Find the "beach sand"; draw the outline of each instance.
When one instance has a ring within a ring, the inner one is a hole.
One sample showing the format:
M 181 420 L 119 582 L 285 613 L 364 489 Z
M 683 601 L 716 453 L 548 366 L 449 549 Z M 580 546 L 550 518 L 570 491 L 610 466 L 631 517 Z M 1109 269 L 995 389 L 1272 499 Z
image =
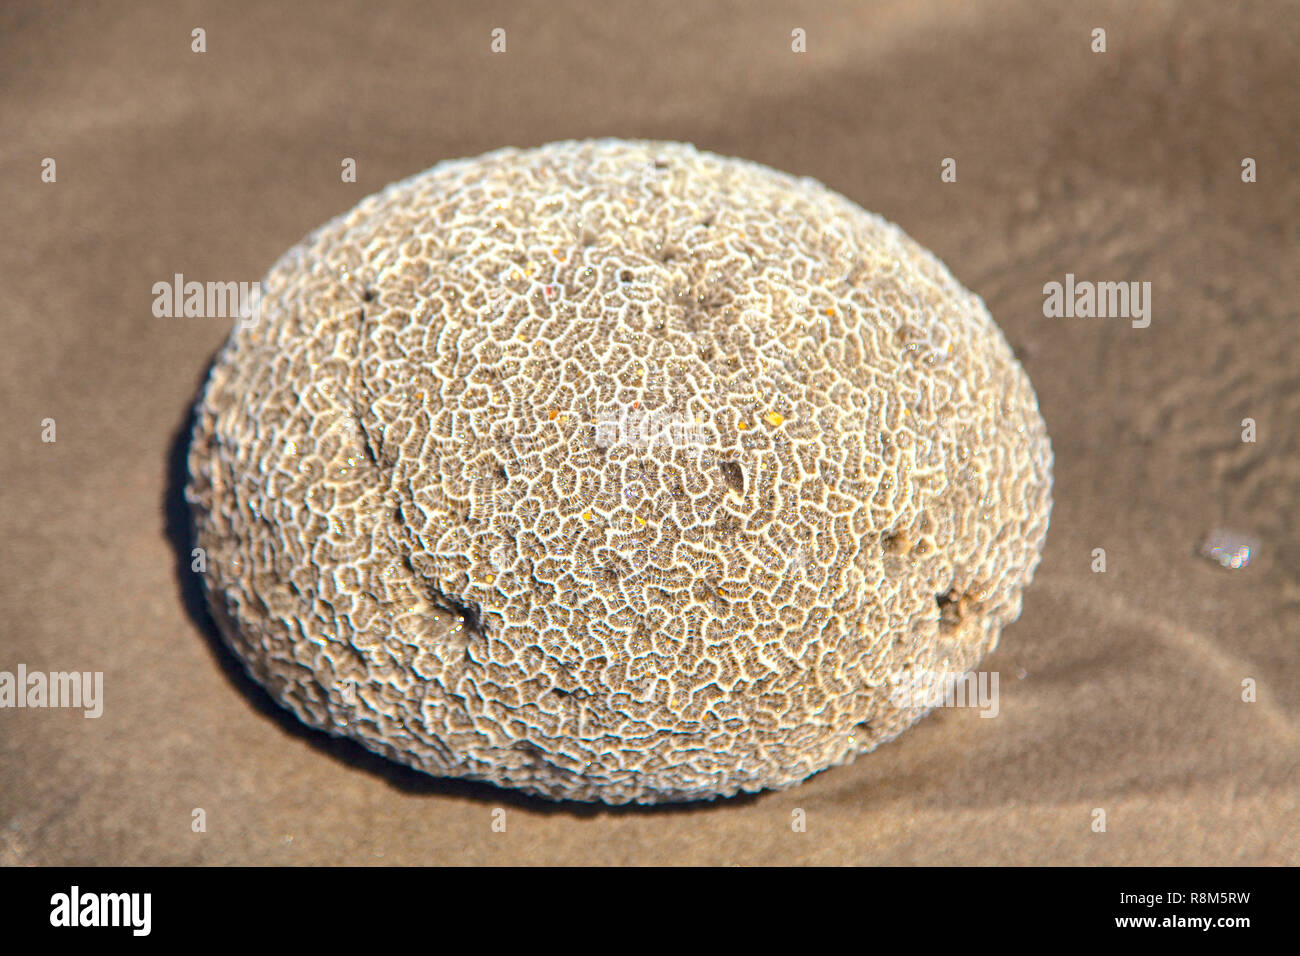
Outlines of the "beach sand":
M 0 352 L 0 670 L 103 671 L 103 716 L 68 710 L 0 710 L 0 864 L 487 863 L 1210 864 L 1300 863 L 1300 437 L 1300 124 L 1298 10 L 1283 3 L 1026 3 L 639 3 L 592 16 L 579 3 L 374 6 L 328 3 L 308 12 L 186 2 L 0 11 L 0 248 L 5 346 Z M 154 317 L 152 285 L 173 278 L 252 282 L 304 234 L 383 186 L 447 158 L 593 135 L 674 139 L 815 178 L 900 225 L 985 300 L 1033 380 L 1055 449 L 1055 508 L 1044 557 L 1019 619 L 982 667 L 1000 674 L 999 715 L 941 708 L 892 743 L 790 790 L 721 802 L 647 810 L 549 804 L 483 786 L 433 780 L 298 725 L 249 682 L 212 634 L 189 564 L 180 491 L 189 407 L 230 320 Z M 1043 285 L 1076 280 L 1151 282 L 1150 327 L 1117 318 L 1046 318 Z M 1196 553 L 1204 535 L 1220 526 L 1259 539 L 1250 567 L 1224 571 Z M 507 52 L 490 52 L 492 28 L 506 28 Z M 357 160 L 357 183 L 339 181 L 344 157 Z M 807 53 L 791 52 L 792 29 L 807 30 Z M 1107 30 L 1107 52 L 1091 52 L 1093 27 Z M 41 182 L 43 158 L 56 159 L 57 182 Z M 191 52 L 193 28 L 206 29 L 206 53 Z M 1257 183 L 1242 182 L 1243 158 L 1257 161 Z M 957 182 L 939 181 L 946 157 L 956 159 Z M 492 831 L 494 809 L 506 810 L 506 832 Z M 40 440 L 49 417 L 58 440 Z

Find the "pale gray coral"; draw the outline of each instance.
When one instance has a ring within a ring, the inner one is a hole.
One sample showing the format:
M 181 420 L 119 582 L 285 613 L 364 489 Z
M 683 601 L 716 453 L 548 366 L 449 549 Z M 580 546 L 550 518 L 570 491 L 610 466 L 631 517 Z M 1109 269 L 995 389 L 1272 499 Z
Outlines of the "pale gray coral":
M 485 780 L 546 796 L 617 803 L 685 800 L 788 785 L 893 738 L 925 711 L 893 690 L 919 673 L 959 673 L 974 665 L 1016 616 L 1048 529 L 1051 450 L 1031 385 L 981 302 L 900 230 L 814 182 L 673 143 L 604 140 L 498 152 L 439 165 L 367 199 L 290 250 L 265 278 L 260 323 L 234 332 L 215 364 L 200 406 L 189 463 L 199 543 L 209 554 L 208 593 L 225 637 L 256 679 L 304 721 L 432 774 Z

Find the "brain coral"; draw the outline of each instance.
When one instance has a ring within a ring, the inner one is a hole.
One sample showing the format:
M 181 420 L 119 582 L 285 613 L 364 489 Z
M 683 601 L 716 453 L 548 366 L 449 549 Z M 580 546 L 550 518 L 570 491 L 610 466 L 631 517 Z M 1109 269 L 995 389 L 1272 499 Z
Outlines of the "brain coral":
M 1018 613 L 1049 524 L 1051 449 L 1030 383 L 980 300 L 899 229 L 814 182 L 671 142 L 565 142 L 444 163 L 371 196 L 288 252 L 265 278 L 259 323 L 235 331 L 216 360 L 197 411 L 187 492 L 209 564 L 205 585 L 223 635 L 254 677 L 302 720 L 434 775 L 474 778 L 550 797 L 615 803 L 677 801 L 788 785 L 894 738 L 927 709 L 908 689 L 919 677 L 971 669 Z

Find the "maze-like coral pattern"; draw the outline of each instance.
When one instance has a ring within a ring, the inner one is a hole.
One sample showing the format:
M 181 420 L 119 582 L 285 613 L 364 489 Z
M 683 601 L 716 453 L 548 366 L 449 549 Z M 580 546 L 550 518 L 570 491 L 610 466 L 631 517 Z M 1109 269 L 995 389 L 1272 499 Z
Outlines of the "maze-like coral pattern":
M 891 739 L 924 713 L 893 690 L 918 674 L 963 672 L 995 645 L 1001 627 L 1016 618 L 1047 530 L 1051 450 L 1029 382 L 980 300 L 898 229 L 816 183 L 679 144 L 601 140 L 504 151 L 441 165 L 372 196 L 289 251 L 264 280 L 259 324 L 236 330 L 218 358 L 200 404 L 190 459 L 198 541 L 208 554 L 207 589 L 224 635 L 255 677 L 302 719 L 432 774 L 488 781 L 551 797 L 619 803 L 685 800 L 788 785 Z

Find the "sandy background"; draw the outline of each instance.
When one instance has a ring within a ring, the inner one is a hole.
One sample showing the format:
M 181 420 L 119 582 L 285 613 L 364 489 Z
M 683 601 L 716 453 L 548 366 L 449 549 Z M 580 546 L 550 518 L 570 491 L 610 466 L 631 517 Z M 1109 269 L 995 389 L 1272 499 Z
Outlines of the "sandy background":
M 1300 6 L 1268 3 L 1030 3 L 313 4 L 310 11 L 212 3 L 5 5 L 0 12 L 0 438 L 0 669 L 104 671 L 105 713 L 0 710 L 0 864 L 452 863 L 1300 863 L 1300 515 L 1300 177 Z M 901 225 L 987 301 L 1035 384 L 1056 452 L 1055 509 L 1045 557 L 1022 614 L 985 666 L 1002 674 L 1000 717 L 941 710 L 878 752 L 784 792 L 683 809 L 617 810 L 539 803 L 486 787 L 430 780 L 296 725 L 245 679 L 215 642 L 177 548 L 187 546 L 176 478 L 188 408 L 229 321 L 153 318 L 151 285 L 171 278 L 254 281 L 303 234 L 384 185 L 447 158 L 565 138 L 610 135 L 676 139 L 814 177 Z M 1151 281 L 1153 322 L 1044 318 L 1042 286 L 1069 273 L 1092 280 Z M 1202 534 L 1220 524 L 1260 536 L 1253 566 L 1229 573 L 1195 555 Z M 488 52 L 494 26 L 507 28 L 508 53 Z M 958 183 L 939 182 L 942 158 L 958 159 Z M 358 160 L 358 183 L 340 183 L 342 157 Z M 1108 29 L 1108 53 L 1089 52 L 1094 26 Z M 1258 183 L 1240 182 L 1244 156 L 1258 160 Z M 57 159 L 57 184 L 39 181 L 44 156 Z M 190 52 L 192 27 L 207 29 L 207 53 Z M 792 28 L 808 31 L 808 53 L 790 52 Z M 1258 703 L 1241 702 L 1242 679 L 1258 680 Z M 1089 570 L 1095 547 L 1107 549 L 1107 573 Z M 1258 442 L 1239 440 L 1246 416 L 1257 420 Z M 57 419 L 57 443 L 39 439 L 45 417 Z M 207 833 L 190 832 L 194 807 L 206 811 Z M 1107 811 L 1107 833 L 1092 832 L 1092 809 Z M 490 830 L 495 807 L 507 809 L 506 833 Z M 807 833 L 791 832 L 793 809 L 807 812 Z

